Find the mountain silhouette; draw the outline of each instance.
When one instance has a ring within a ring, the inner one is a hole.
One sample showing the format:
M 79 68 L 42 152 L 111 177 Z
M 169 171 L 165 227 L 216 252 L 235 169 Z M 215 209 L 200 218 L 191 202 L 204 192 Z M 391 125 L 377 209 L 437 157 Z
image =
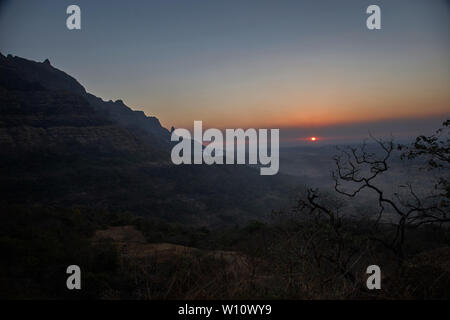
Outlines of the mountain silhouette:
M 49 61 L 36 62 L 13 56 L 0 55 L 0 187 L 3 199 L 0 204 L 15 205 L 29 205 L 104 209 L 110 212 L 125 212 L 167 220 L 199 225 L 215 225 L 244 223 L 253 217 L 260 217 L 283 205 L 292 180 L 282 176 L 260 176 L 258 169 L 236 165 L 173 165 L 170 160 L 170 132 L 162 127 L 157 117 L 148 117 L 141 111 L 134 111 L 121 101 L 105 101 L 91 94 L 73 77 L 53 67 Z
M 60 127 L 78 123 L 77 128 L 83 127 L 82 123 L 90 128 L 97 127 L 92 134 L 97 134 L 98 139 L 116 136 L 118 140 L 115 146 L 119 149 L 137 147 L 135 137 L 143 144 L 150 145 L 154 148 L 168 149 L 169 145 L 169 131 L 161 126 L 159 120 L 155 117 L 148 117 L 141 111 L 135 111 L 128 107 L 120 100 L 107 102 L 87 92 L 83 86 L 74 78 L 52 66 L 48 59 L 41 63 L 9 55 L 6 57 L 0 54 L 0 85 L 14 92 L 14 97 L 21 101 L 21 110 L 6 110 L 7 100 L 2 105 L 2 114 L 20 112 L 25 118 L 20 120 L 34 119 L 36 121 L 40 120 L 47 123 L 39 123 L 44 127 Z M 53 131 L 47 129 L 46 136 L 50 139 Z M 13 99 L 9 94 L 2 95 L 2 99 Z M 37 96 L 44 103 L 36 104 Z M 89 141 L 89 133 L 84 137 Z M 117 124 L 123 128 L 113 127 Z M 55 122 L 57 117 L 60 122 Z M 21 124 L 27 124 L 26 120 Z M 20 139 L 16 142 L 24 141 Z

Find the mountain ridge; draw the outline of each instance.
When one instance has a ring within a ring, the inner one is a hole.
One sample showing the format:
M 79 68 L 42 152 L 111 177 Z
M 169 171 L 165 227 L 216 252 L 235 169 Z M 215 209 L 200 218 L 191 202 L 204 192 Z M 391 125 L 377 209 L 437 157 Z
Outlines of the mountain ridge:
M 162 127 L 156 117 L 148 117 L 141 111 L 135 111 L 124 104 L 122 100 L 105 101 L 87 92 L 76 79 L 57 69 L 53 68 L 48 60 L 36 62 L 13 56 L 0 56 L 0 194 L 0 209 L 4 206 L 18 205 L 103 210 L 110 212 L 122 212 L 191 225 L 232 225 L 244 223 L 255 218 L 268 217 L 272 209 L 278 209 L 286 204 L 293 185 L 296 181 L 283 175 L 271 176 L 260 176 L 257 169 L 242 165 L 174 165 L 170 160 L 170 133 Z
M 87 92 L 85 88 L 74 78 L 66 73 L 52 66 L 48 58 L 43 62 L 38 62 L 11 55 L 4 56 L 0 52 L 0 85 L 9 89 L 27 91 L 25 92 L 44 91 L 57 92 L 64 95 L 74 95 L 84 98 L 89 105 L 94 109 L 96 113 L 95 117 L 103 117 L 112 123 L 116 123 L 125 128 L 140 139 L 144 143 L 150 144 L 154 148 L 161 149 L 167 151 L 169 147 L 170 135 L 169 131 L 161 125 L 158 119 L 153 116 L 147 117 L 143 111 L 134 110 L 124 104 L 122 100 L 111 101 L 105 101 L 101 98 Z

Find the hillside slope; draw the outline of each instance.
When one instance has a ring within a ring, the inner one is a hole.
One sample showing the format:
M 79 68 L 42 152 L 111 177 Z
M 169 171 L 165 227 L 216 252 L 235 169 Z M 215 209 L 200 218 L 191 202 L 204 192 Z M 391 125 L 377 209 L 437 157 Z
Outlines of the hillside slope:
M 4 205 L 19 204 L 36 204 L 66 207 L 78 206 L 99 208 L 161 218 L 165 220 L 207 225 L 240 223 L 252 218 L 265 216 L 285 203 L 286 195 L 293 181 L 281 176 L 268 177 L 260 176 L 257 170 L 244 166 L 175 166 L 170 161 L 170 134 L 155 117 L 148 117 L 142 112 L 132 110 L 121 101 L 107 102 L 87 92 L 74 78 L 51 66 L 48 60 L 41 63 L 10 56 L 0 56 L 0 175 L 0 189 Z

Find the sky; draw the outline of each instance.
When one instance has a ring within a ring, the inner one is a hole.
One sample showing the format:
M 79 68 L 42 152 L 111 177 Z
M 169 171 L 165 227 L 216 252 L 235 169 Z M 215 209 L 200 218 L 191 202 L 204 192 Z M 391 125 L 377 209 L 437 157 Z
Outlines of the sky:
M 279 128 L 284 142 L 299 143 L 313 135 L 325 142 L 349 139 L 359 139 L 370 131 L 378 135 L 392 134 L 404 137 L 429 132 L 450 116 L 450 0 L 339 0 L 314 1 L 288 0 L 231 0 L 61 1 L 0 1 L 0 52 L 39 61 L 49 59 L 54 66 L 75 77 L 90 92 L 107 100 L 122 99 L 128 106 L 158 117 L 164 126 L 191 128 L 194 120 L 202 120 L 205 127 L 228 128 Z M 67 30 L 66 25 L 66 7 L 75 3 L 81 7 L 82 30 Z M 375 3 L 381 7 L 381 30 L 367 30 L 366 25 L 366 7 Z

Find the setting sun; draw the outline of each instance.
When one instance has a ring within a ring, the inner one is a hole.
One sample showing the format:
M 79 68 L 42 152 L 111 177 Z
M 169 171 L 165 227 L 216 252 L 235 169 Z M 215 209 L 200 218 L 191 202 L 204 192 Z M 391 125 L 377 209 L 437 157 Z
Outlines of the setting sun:
M 318 139 L 315 137 L 311 137 L 310 139 L 311 141 L 315 141 Z

